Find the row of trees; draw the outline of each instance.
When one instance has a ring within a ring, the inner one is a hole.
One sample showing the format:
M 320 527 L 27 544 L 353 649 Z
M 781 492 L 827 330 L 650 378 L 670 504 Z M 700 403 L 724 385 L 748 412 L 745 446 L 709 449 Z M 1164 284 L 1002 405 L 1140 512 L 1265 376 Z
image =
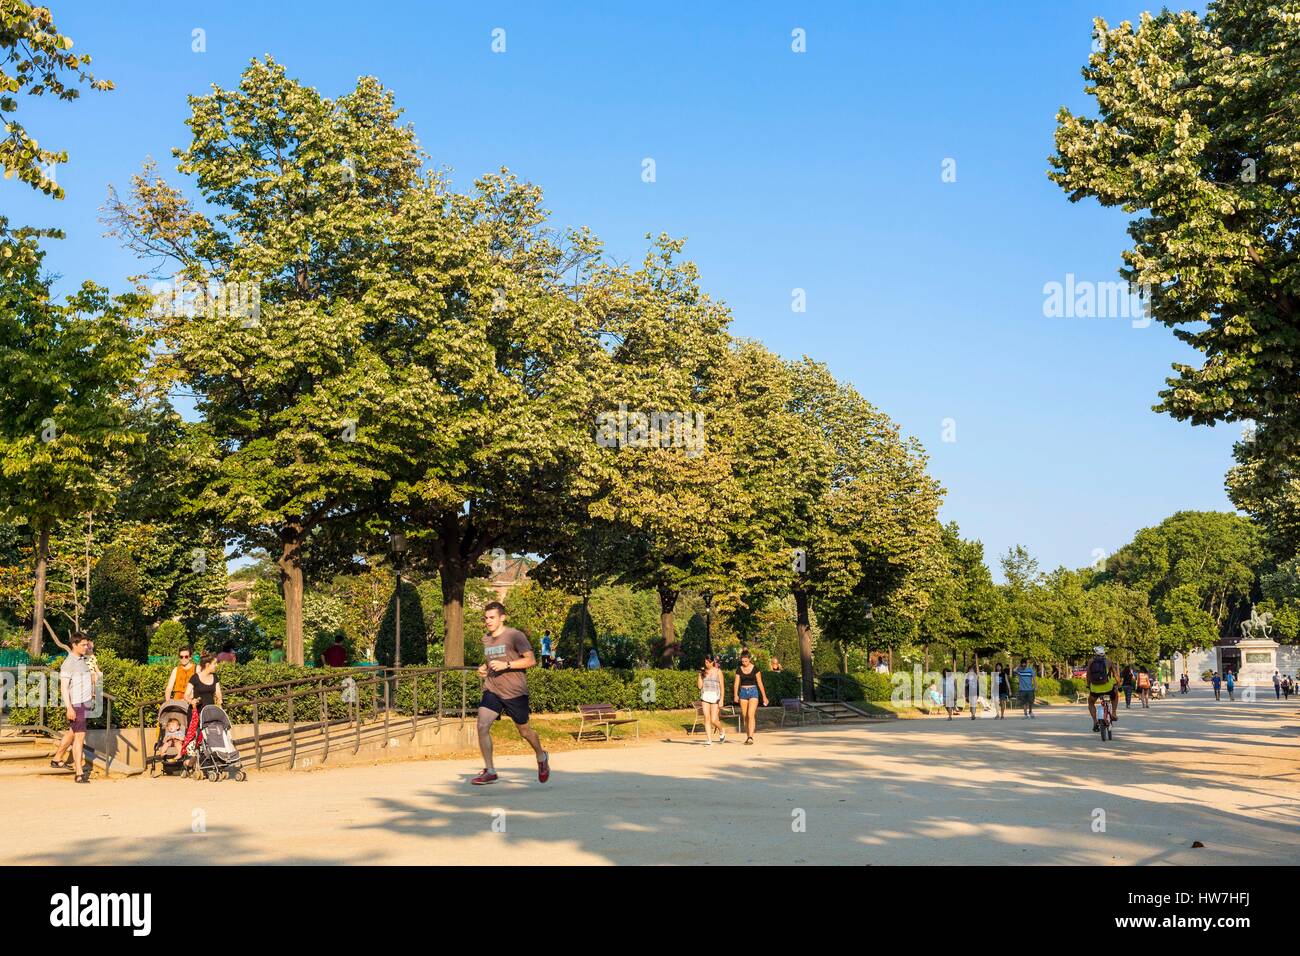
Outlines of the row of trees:
M 683 592 L 703 593 L 711 611 L 751 609 L 780 594 L 794 598 L 811 681 L 812 605 L 841 631 L 853 627 L 873 604 L 914 616 L 936 569 L 940 488 L 925 472 L 925 455 L 882 413 L 811 360 L 788 362 L 729 334 L 730 312 L 703 292 L 679 241 L 660 235 L 637 267 L 611 262 L 589 231 L 551 228 L 538 189 L 501 170 L 460 194 L 433 172 L 388 91 L 370 77 L 334 100 L 294 80 L 270 58 L 250 64 L 237 87 L 189 98 L 191 143 L 173 154 L 196 199 L 147 166 L 106 208 L 110 232 L 149 264 L 134 293 L 117 297 L 90 285 L 58 304 L 42 265 L 44 236 L 18 229 L 2 234 L 6 305 L 0 314 L 5 518 L 33 541 L 30 649 L 38 653 L 47 635 L 48 561 L 97 519 L 176 538 L 190 549 L 171 568 L 207 574 L 190 559 L 216 543 L 271 554 L 278 569 L 288 659 L 303 662 L 303 609 L 306 584 L 386 561 L 413 575 L 436 575 L 441 585 L 445 661 L 462 663 L 465 585 L 492 552 L 543 555 L 539 579 L 584 597 L 611 581 L 657 594 L 665 656 L 676 654 L 675 609 Z M 211 609 L 206 586 L 190 583 L 190 610 Z M 185 421 L 172 407 L 177 396 L 191 397 L 197 416 Z M 66 601 L 74 625 L 83 605 L 74 586 Z M 95 545 L 76 548 L 89 565 Z

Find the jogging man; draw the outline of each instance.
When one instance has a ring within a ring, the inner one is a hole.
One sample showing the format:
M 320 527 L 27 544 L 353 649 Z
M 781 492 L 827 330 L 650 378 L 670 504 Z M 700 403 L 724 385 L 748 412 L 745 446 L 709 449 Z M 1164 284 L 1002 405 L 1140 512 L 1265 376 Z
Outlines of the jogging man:
M 1033 711 L 1036 687 L 1036 673 L 1027 658 L 1022 658 L 1019 668 L 1016 672 L 1017 677 L 1019 702 L 1022 709 L 1024 719 L 1034 718 Z
M 1117 722 L 1119 690 L 1115 665 L 1111 664 L 1106 657 L 1104 647 L 1097 645 L 1094 649 L 1094 656 L 1088 665 L 1086 675 L 1089 691 L 1088 708 L 1093 721 L 1093 732 L 1100 730 L 1097 717 L 1096 700 L 1104 696 L 1110 697 L 1112 722 Z
M 537 664 L 529 641 L 523 632 L 505 626 L 505 608 L 500 602 L 491 602 L 484 609 L 484 622 L 487 633 L 482 637 L 485 663 L 478 668 L 478 675 L 484 679 L 484 689 L 478 710 L 477 731 L 485 766 L 481 774 L 471 780 L 474 785 L 488 785 L 498 780 L 493 761 L 493 747 L 490 734 L 493 723 L 504 713 L 514 721 L 521 738 L 531 746 L 537 756 L 539 781 L 545 783 L 549 778 L 549 756 L 543 749 L 538 735 L 529 725 L 530 715 L 525 670 Z

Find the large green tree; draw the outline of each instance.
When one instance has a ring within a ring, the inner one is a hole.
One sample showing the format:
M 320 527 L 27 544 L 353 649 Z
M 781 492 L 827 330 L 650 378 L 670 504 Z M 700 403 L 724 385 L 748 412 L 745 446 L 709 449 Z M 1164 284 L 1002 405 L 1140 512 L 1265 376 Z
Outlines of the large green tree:
M 67 151 L 44 149 L 14 116 L 19 106 L 18 94 L 37 96 L 48 95 L 66 101 L 78 99 L 82 83 L 94 90 L 113 89 L 112 81 L 95 79 L 88 69 L 91 63 L 90 55 L 72 53 L 73 38 L 61 34 L 48 7 L 34 5 L 23 0 L 0 0 L 0 132 L 0 169 L 6 179 L 14 178 L 57 198 L 63 198 L 63 191 L 50 171 L 59 163 L 67 162 Z
M 804 566 L 790 575 L 800 636 L 804 696 L 810 700 L 814 694 L 810 605 L 815 599 L 823 627 L 836 633 L 841 641 L 868 632 L 875 610 L 889 606 L 893 615 L 915 623 L 928 603 L 928 588 L 944 566 L 937 513 L 943 490 L 926 472 L 925 454 L 916 440 L 902 438 L 896 425 L 851 387 L 837 382 L 824 366 L 806 359 L 793 365 L 794 408 L 826 447 L 830 478 L 811 506 Z
M 418 173 L 422 162 L 412 129 L 401 125 L 392 95 L 373 79 L 362 77 L 354 90 L 332 101 L 290 77 L 270 58 L 250 64 L 237 87 L 190 98 L 190 147 L 176 151 L 179 172 L 193 177 L 210 215 L 199 211 L 150 169 L 135 178 L 130 199 L 110 202 L 114 232 L 138 253 L 175 267 L 178 284 L 156 298 L 160 351 L 152 372 L 164 384 L 183 383 L 193 391 L 208 443 L 207 481 L 187 502 L 186 511 L 206 517 L 247 551 L 261 547 L 276 557 L 286 608 L 286 653 L 292 662 L 303 663 L 302 610 L 304 571 L 313 550 L 321 566 L 347 561 L 354 549 L 347 530 L 365 521 L 382 504 L 382 493 L 414 452 L 409 435 L 427 435 L 441 396 L 422 366 L 391 351 L 387 334 L 411 281 L 395 267 L 397 219 L 436 185 Z
M 1215 0 L 1204 13 L 1164 11 L 1113 27 L 1096 20 L 1098 46 L 1083 71 L 1085 90 L 1096 100 L 1096 116 L 1060 111 L 1051 176 L 1076 201 L 1089 196 L 1134 215 L 1121 274 L 1136 286 L 1149 288 L 1152 315 L 1202 356 L 1200 365 L 1177 363 L 1157 406 L 1177 418 L 1199 424 L 1243 420 L 1256 422 L 1251 483 L 1259 490 L 1294 482 L 1295 462 L 1300 455 L 1300 285 L 1300 190 L 1300 56 L 1294 4 L 1260 0 Z
M 1176 513 L 1154 527 L 1140 530 L 1131 541 L 1108 559 L 1101 580 L 1115 580 L 1145 595 L 1159 621 L 1167 627 L 1176 626 L 1184 636 L 1196 617 L 1187 614 L 1191 606 L 1199 607 L 1212 622 L 1216 637 L 1231 634 L 1247 615 L 1262 557 L 1259 532 L 1248 519 L 1230 513 L 1185 511 Z
M 143 364 L 147 344 L 138 327 L 144 304 L 138 296 L 111 297 L 105 289 L 88 282 L 60 303 L 52 299 L 50 278 L 41 272 L 44 253 L 38 244 L 40 235 L 27 229 L 10 232 L 0 218 L 0 521 L 22 522 L 34 543 L 34 582 L 30 637 L 31 654 L 41 654 L 45 624 L 45 593 L 51 535 L 59 522 L 109 504 L 115 493 L 110 466 L 138 436 L 128 428 L 131 391 Z

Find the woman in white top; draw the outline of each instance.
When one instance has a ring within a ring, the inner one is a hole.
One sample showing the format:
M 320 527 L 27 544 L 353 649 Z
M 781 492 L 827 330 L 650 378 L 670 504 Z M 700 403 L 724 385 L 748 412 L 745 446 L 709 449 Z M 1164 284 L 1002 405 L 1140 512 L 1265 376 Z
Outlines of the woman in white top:
M 697 677 L 697 686 L 700 691 L 700 698 L 707 739 L 706 745 L 712 746 L 712 730 L 716 726 L 719 732 L 719 743 L 725 743 L 725 731 L 720 719 L 720 713 L 723 696 L 723 673 L 713 655 L 707 655 Z

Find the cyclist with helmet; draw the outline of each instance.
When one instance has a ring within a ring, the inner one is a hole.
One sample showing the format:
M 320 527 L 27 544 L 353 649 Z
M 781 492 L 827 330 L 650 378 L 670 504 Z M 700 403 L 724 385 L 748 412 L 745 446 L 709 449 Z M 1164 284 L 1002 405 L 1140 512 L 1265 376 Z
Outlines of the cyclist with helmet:
M 1110 697 L 1112 722 L 1117 722 L 1119 690 L 1117 667 L 1107 659 L 1104 646 L 1094 646 L 1094 655 L 1087 667 L 1086 678 L 1089 690 L 1088 705 L 1093 722 L 1093 732 L 1099 731 L 1096 703 L 1099 698 L 1105 696 Z

